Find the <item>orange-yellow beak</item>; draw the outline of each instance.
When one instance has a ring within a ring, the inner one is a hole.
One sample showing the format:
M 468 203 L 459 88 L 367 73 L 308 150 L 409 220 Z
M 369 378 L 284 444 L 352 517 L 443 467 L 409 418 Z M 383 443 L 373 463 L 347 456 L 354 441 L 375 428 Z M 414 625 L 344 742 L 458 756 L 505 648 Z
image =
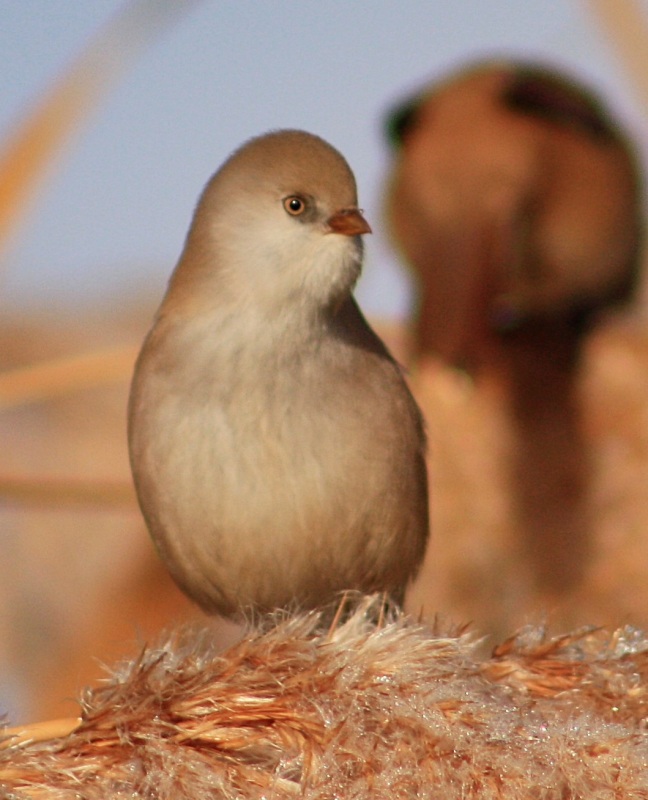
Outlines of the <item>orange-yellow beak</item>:
M 358 208 L 348 208 L 335 212 L 327 221 L 327 225 L 330 232 L 337 233 L 350 236 L 371 233 L 371 228 Z

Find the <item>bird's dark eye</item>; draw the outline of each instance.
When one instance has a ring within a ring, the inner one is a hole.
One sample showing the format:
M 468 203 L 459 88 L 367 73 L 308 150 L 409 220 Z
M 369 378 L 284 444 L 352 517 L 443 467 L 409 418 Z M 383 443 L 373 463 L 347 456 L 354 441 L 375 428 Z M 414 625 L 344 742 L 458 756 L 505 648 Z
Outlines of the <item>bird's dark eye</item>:
M 306 203 L 301 197 L 294 195 L 284 199 L 283 206 L 287 213 L 293 216 L 298 216 L 304 213 L 306 209 Z

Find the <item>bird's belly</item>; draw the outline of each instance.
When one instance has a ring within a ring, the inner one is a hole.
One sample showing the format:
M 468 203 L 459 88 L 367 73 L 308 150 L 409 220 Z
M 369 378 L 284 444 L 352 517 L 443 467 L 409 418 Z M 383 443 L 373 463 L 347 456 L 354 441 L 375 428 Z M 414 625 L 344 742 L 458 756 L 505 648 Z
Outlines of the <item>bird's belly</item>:
M 160 551 L 181 586 L 206 608 L 232 614 L 233 608 L 254 601 L 256 605 L 283 606 L 297 596 L 314 605 L 338 591 L 348 588 L 372 589 L 385 585 L 385 575 L 394 569 L 401 583 L 403 570 L 411 570 L 412 552 L 418 559 L 423 530 L 394 530 L 390 522 L 402 515 L 401 502 L 390 489 L 404 477 L 386 449 L 376 444 L 377 431 L 340 418 L 325 401 L 306 411 L 288 403 L 263 406 L 256 415 L 245 414 L 245 404 L 230 413 L 220 405 L 186 408 L 180 424 L 171 429 L 168 423 L 179 418 L 176 408 L 160 412 L 146 438 L 156 449 L 149 454 L 152 507 L 158 509 L 158 519 L 148 522 Z

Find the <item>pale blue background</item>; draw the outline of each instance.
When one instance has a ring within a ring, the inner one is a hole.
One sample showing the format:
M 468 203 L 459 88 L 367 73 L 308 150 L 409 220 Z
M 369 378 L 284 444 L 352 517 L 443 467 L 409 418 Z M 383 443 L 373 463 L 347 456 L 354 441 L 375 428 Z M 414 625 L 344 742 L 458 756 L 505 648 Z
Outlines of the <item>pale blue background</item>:
M 344 152 L 357 174 L 362 202 L 378 235 L 368 238 L 368 265 L 359 291 L 368 312 L 401 316 L 408 305 L 404 282 L 380 241 L 380 190 L 388 159 L 381 132 L 381 119 L 392 101 L 445 70 L 473 58 L 499 54 L 545 59 L 569 70 L 600 89 L 643 143 L 648 123 L 614 51 L 583 0 L 328 0 L 297 2 L 286 0 L 206 0 L 194 6 L 150 45 L 90 119 L 65 155 L 9 251 L 4 253 L 0 302 L 5 313 L 29 305 L 65 313 L 76 304 L 147 292 L 158 298 L 179 252 L 199 190 L 216 167 L 242 140 L 271 128 L 297 126 L 321 134 Z M 0 94 L 0 136 L 62 70 L 120 5 L 113 0 L 0 0 L 0 46 L 3 90 Z

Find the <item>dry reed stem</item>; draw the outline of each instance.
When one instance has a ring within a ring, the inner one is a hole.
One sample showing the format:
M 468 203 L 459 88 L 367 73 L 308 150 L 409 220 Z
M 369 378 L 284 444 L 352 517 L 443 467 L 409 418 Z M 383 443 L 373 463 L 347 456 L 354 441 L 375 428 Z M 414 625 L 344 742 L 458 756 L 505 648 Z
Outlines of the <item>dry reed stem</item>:
M 18 726 L 7 728 L 2 731 L 2 738 L 0 742 L 0 748 L 13 747 L 23 744 L 41 742 L 65 737 L 72 733 L 81 723 L 81 718 L 64 718 L 33 723 L 23 726 Z
M 645 110 L 648 110 L 648 21 L 645 5 L 637 0 L 589 0 L 588 5 L 612 43 L 618 56 L 625 67 L 631 82 L 637 91 Z
M 178 3 L 155 0 L 130 0 L 99 32 L 68 69 L 39 101 L 30 108 L 25 120 L 18 124 L 0 147 L 0 246 L 4 245 L 29 207 L 29 202 L 65 146 L 86 120 L 107 91 L 130 65 L 132 61 L 157 34 L 180 14 L 189 10 L 196 0 L 188 0 Z
M 38 506 L 87 505 L 117 507 L 134 507 L 136 503 L 135 493 L 131 481 L 105 480 L 90 480 L 78 478 L 58 478 L 42 476 L 13 476 L 0 474 L 0 498 L 6 501 L 24 506 Z
M 0 409 L 14 407 L 30 403 L 48 400 L 57 396 L 81 390 L 129 379 L 140 346 L 125 346 L 61 358 L 10 370 L 0 373 Z

